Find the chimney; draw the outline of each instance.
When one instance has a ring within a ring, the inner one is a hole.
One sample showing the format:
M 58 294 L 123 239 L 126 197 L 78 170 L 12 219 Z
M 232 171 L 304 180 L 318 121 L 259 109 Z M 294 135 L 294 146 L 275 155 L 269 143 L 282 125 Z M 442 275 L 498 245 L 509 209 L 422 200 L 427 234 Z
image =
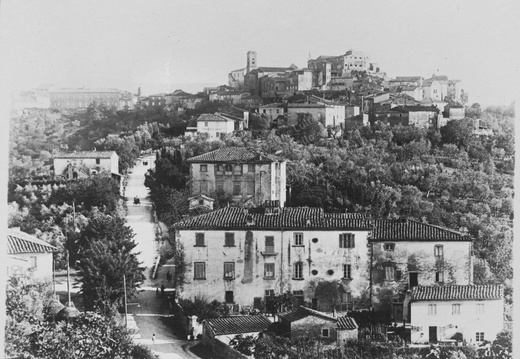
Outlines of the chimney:
M 246 224 L 249 226 L 251 226 L 255 224 L 255 222 L 252 215 L 250 214 L 249 213 L 246 217 Z
M 333 308 L 333 315 L 332 313 L 333 318 L 337 318 L 337 312 L 335 306 Z

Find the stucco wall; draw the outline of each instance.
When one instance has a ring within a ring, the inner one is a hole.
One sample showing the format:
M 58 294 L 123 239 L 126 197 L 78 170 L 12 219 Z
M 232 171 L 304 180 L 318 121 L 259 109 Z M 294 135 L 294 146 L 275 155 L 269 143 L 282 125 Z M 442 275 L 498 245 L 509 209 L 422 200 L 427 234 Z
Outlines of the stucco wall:
M 100 163 L 96 165 L 96 158 L 54 158 L 53 162 L 54 166 L 54 170 L 56 175 L 63 175 L 69 163 L 76 167 L 82 167 L 84 166 L 90 169 L 97 170 L 98 166 L 100 168 L 99 172 L 107 171 L 113 173 L 119 173 L 118 168 L 118 161 L 117 157 L 112 156 L 112 158 L 100 158 Z
M 53 263 L 52 264 L 53 257 L 53 253 L 18 253 L 20 254 L 8 255 L 7 263 L 8 269 L 8 275 L 27 274 L 37 279 L 51 279 L 52 275 Z M 31 266 L 31 258 L 32 256 L 36 257 L 36 268 L 32 269 Z
M 409 125 L 413 125 L 417 127 L 424 128 L 429 129 L 427 128 L 435 127 L 437 126 L 435 116 L 436 118 L 436 116 L 435 112 L 422 111 L 412 112 L 412 110 L 409 114 Z
M 463 333 L 463 338 L 468 342 L 475 343 L 477 332 L 484 332 L 484 339 L 492 341 L 496 338 L 496 334 L 503 329 L 503 300 L 486 300 L 484 301 L 449 301 L 415 302 L 411 302 L 411 339 L 412 343 L 416 343 L 428 342 L 429 338 L 429 327 L 437 327 L 437 334 L 438 340 L 449 339 L 457 332 Z M 452 304 L 460 304 L 460 314 L 452 314 Z M 436 315 L 429 315 L 429 304 L 436 304 Z M 484 303 L 484 313 L 480 314 L 477 313 L 477 303 Z
M 353 298 L 364 297 L 369 286 L 369 261 L 367 245 L 367 231 L 308 231 L 252 230 L 248 236 L 245 230 L 227 231 L 235 234 L 235 247 L 224 247 L 225 231 L 205 230 L 205 247 L 195 247 L 195 231 L 180 230 L 177 238 L 184 247 L 187 264 L 186 282 L 179 291 L 179 297 L 189 298 L 203 296 L 210 300 L 225 301 L 225 291 L 233 291 L 235 304 L 253 305 L 254 297 L 264 298 L 265 290 L 274 290 L 275 294 L 300 290 L 304 291 L 304 300 L 310 303 L 316 295 L 315 291 L 321 282 L 330 282 L 343 285 L 346 291 L 350 291 Z M 355 233 L 355 249 L 339 248 L 339 233 Z M 193 279 L 193 262 L 206 262 L 206 279 L 202 280 Z M 235 262 L 235 280 L 225 280 L 223 272 L 224 262 Z M 266 236 L 274 236 L 274 255 L 263 255 Z M 275 263 L 275 278 L 264 278 L 264 263 Z M 294 265 L 297 261 L 302 263 L 303 279 L 293 279 Z M 352 279 L 343 279 L 343 264 L 351 265 Z M 294 246 L 294 232 L 303 233 L 303 246 Z M 246 245 L 246 237 L 251 238 Z
M 357 340 L 358 338 L 358 329 L 347 330 L 343 329 L 338 329 L 337 332 L 337 344 L 340 348 L 341 347 L 345 344 L 347 340 L 352 339 Z
M 328 320 L 324 318 L 319 317 L 310 315 L 297 321 L 291 322 L 291 339 L 295 339 L 302 336 L 305 337 L 310 337 L 319 338 L 325 342 L 329 341 L 331 342 L 337 340 L 337 326 L 335 321 Z M 322 337 L 322 329 L 329 329 L 329 337 Z
M 202 164 L 207 166 L 207 172 L 201 172 L 201 163 L 192 163 L 190 166 L 190 191 L 191 195 L 195 195 L 200 194 L 201 182 L 207 182 L 207 192 L 202 194 L 210 194 L 216 191 L 216 184 L 217 180 L 223 182 L 224 192 L 233 196 L 233 201 L 241 201 L 245 198 L 254 197 L 252 200 L 254 204 L 263 204 L 265 200 L 279 200 L 282 207 L 284 206 L 286 199 L 286 162 L 274 162 L 272 163 L 254 163 L 254 172 L 248 172 L 248 163 L 242 163 L 242 175 L 237 175 L 230 173 L 219 175 L 216 174 L 216 164 Z M 241 183 L 241 195 L 234 195 L 234 183 Z M 249 193 L 247 185 L 253 183 L 253 193 Z
M 206 133 L 209 135 L 209 139 L 215 140 L 220 138 L 220 134 L 226 133 L 232 133 L 234 130 L 234 123 L 233 119 L 228 121 L 197 121 L 197 132 L 202 133 Z M 217 133 L 219 134 L 217 137 Z M 207 122 L 207 127 L 206 125 Z

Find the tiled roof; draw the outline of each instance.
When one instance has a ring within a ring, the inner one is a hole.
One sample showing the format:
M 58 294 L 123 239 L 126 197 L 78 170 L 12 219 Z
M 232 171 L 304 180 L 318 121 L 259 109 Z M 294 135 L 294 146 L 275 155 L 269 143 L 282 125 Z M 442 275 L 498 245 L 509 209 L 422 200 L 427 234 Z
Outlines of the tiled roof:
M 371 241 L 471 241 L 470 237 L 459 232 L 437 226 L 408 219 L 399 219 L 397 220 L 379 220 L 375 221 L 375 226 L 372 234 Z
M 447 286 L 422 286 L 414 287 L 412 291 L 412 301 L 431 301 L 454 300 L 484 300 L 503 299 L 503 285 L 449 285 Z
M 197 122 L 208 121 L 215 122 L 219 122 L 236 121 L 235 119 L 229 118 L 217 113 L 215 114 L 202 114 L 198 117 Z
M 257 210 L 247 210 L 236 207 L 228 207 L 195 217 L 185 219 L 174 224 L 174 228 L 179 230 L 242 229 L 246 230 L 251 229 L 264 229 L 271 228 L 275 229 L 338 230 L 369 230 L 372 228 L 370 219 L 355 214 L 335 213 L 324 213 L 322 208 L 296 207 L 290 207 L 280 208 L 278 213 L 263 213 Z
M 189 158 L 186 162 L 196 163 L 200 163 L 235 162 L 262 163 L 269 163 L 274 161 L 263 155 L 249 151 L 249 150 L 243 147 L 225 147 L 201 155 Z
M 111 157 L 114 152 L 115 151 L 74 151 L 76 152 L 64 153 L 59 153 L 55 155 L 54 154 L 54 158 L 111 158 Z
M 234 316 L 222 318 L 205 319 L 205 323 L 211 327 L 215 335 L 237 334 L 244 333 L 260 332 L 268 328 L 272 323 L 264 315 L 249 315 L 245 316 Z
M 349 316 L 345 316 L 343 317 L 339 317 L 337 320 L 337 329 L 354 329 L 358 328 L 358 326 L 354 318 L 348 317 Z
M 397 110 L 401 109 L 405 111 L 412 112 L 438 112 L 440 111 L 436 108 L 432 106 L 423 106 L 417 105 L 419 106 L 398 106 L 393 108 L 393 110 Z
M 294 322 L 309 316 L 315 316 L 332 321 L 336 322 L 337 319 L 322 312 L 305 307 L 301 306 L 296 309 L 285 313 L 279 314 L 279 317 L 289 322 Z
M 46 242 L 26 233 L 10 229 L 7 233 L 7 242 L 8 254 L 33 253 L 48 253 L 53 252 L 57 250 L 57 248 L 51 245 Z
M 292 69 L 289 68 L 283 67 L 258 67 L 256 70 L 259 72 L 284 72 Z

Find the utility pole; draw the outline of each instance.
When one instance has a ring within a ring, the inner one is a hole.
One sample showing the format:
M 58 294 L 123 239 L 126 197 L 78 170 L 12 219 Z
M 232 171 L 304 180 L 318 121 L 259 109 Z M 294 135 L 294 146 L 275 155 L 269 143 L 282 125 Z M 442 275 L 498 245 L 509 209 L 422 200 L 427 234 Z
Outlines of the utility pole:
M 126 276 L 124 273 L 123 277 L 124 293 L 124 299 L 125 317 L 125 325 L 127 329 L 128 327 L 127 314 L 127 301 L 126 284 Z

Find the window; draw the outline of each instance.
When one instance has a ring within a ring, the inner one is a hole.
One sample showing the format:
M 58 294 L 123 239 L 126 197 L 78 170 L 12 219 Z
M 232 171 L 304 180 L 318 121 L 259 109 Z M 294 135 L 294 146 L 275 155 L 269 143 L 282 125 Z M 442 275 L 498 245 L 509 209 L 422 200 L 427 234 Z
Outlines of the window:
M 435 245 L 434 249 L 434 253 L 435 257 L 443 257 L 443 246 L 441 245 Z
M 235 263 L 233 262 L 225 262 L 224 265 L 224 279 L 230 280 L 235 278 Z
M 339 247 L 342 248 L 354 248 L 355 246 L 355 235 L 351 233 L 344 233 L 339 235 Z
M 303 246 L 303 233 L 294 233 L 294 245 L 297 246 Z
M 254 183 L 253 181 L 249 181 L 247 182 L 246 183 L 246 191 L 247 195 L 254 195 Z
M 303 305 L 304 303 L 304 299 L 303 290 L 295 290 L 297 291 L 293 291 L 293 295 L 295 302 L 295 307 L 298 307 Z
M 36 270 L 37 268 L 37 257 L 35 256 L 30 256 L 30 263 L 31 269 Z
M 293 278 L 296 279 L 303 279 L 303 264 L 302 262 L 298 262 L 294 264 L 294 274 Z
M 242 183 L 237 182 L 233 183 L 233 195 L 237 196 L 240 195 L 241 195 L 241 184 Z
M 207 165 L 204 164 L 203 166 L 201 163 L 200 168 L 200 172 L 207 172 Z
M 436 283 L 443 283 L 444 281 L 444 276 L 442 271 L 436 271 L 435 275 L 435 279 Z
M 387 266 L 386 268 L 385 266 L 385 279 L 388 280 L 395 280 L 395 268 L 391 266 Z
M 436 304 L 429 304 L 428 307 L 428 315 L 436 315 L 437 313 L 437 308 Z
M 205 246 L 205 234 L 203 233 L 196 233 L 196 241 L 195 246 Z
M 321 333 L 322 337 L 329 337 L 330 333 L 328 328 L 322 328 Z
M 478 303 L 476 306 L 476 314 L 484 314 L 484 303 Z
M 225 302 L 228 303 L 234 303 L 234 298 L 233 291 L 226 291 L 225 294 Z
M 96 158 L 96 164 L 99 165 L 100 163 L 100 158 Z
M 218 174 L 222 174 L 224 170 L 224 166 L 222 165 L 216 165 L 215 167 L 217 175 Z
M 268 253 L 275 253 L 274 250 L 274 236 L 266 236 L 265 239 L 265 252 Z
M 242 173 L 242 166 L 240 165 L 235 165 L 233 169 L 233 174 L 236 175 L 241 175 Z
M 476 341 L 479 342 L 483 342 L 484 340 L 484 332 L 476 332 Z
M 219 192 L 224 192 L 224 182 L 222 181 L 217 181 L 216 184 L 216 191 Z
M 264 277 L 269 278 L 274 278 L 275 274 L 275 263 L 265 263 L 264 266 Z
M 265 290 L 265 297 L 273 297 L 275 294 L 273 289 L 268 289 L 270 290 Z
M 460 306 L 462 305 L 458 304 L 452 304 L 452 315 L 459 315 L 460 313 Z
M 349 264 L 344 264 L 343 267 L 343 278 L 350 279 L 351 279 L 351 265 Z
M 253 164 L 248 164 L 247 167 L 248 172 L 255 172 L 255 165 Z
M 206 120 L 204 123 L 205 128 L 206 127 L 208 127 L 208 123 Z
M 233 166 L 229 164 L 228 164 L 226 165 L 225 166 L 225 171 L 228 172 L 232 172 Z
M 389 251 L 394 251 L 395 247 L 395 243 L 385 243 L 383 246 L 384 250 Z
M 203 262 L 195 262 L 194 265 L 194 279 L 206 279 L 205 263 Z
M 228 247 L 233 247 L 235 246 L 235 242 L 234 233 L 225 233 L 225 242 L 224 246 Z

